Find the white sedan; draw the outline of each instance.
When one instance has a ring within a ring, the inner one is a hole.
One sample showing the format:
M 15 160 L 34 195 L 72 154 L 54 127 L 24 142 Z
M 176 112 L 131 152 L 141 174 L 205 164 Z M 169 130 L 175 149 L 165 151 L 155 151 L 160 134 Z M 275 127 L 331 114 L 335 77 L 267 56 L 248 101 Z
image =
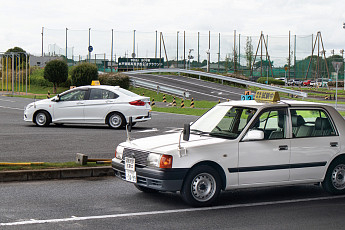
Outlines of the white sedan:
M 34 102 L 27 105 L 24 110 L 24 121 L 33 122 L 38 126 L 47 126 L 51 123 L 57 124 L 74 123 L 101 124 L 107 124 L 112 128 L 120 128 L 127 124 L 131 116 L 134 122 L 132 123 L 146 121 L 151 119 L 151 113 L 150 98 L 138 95 L 122 88 L 118 86 L 111 86 L 101 85 L 99 86 L 83 86 L 68 90 L 56 96 L 51 99 L 47 99 Z

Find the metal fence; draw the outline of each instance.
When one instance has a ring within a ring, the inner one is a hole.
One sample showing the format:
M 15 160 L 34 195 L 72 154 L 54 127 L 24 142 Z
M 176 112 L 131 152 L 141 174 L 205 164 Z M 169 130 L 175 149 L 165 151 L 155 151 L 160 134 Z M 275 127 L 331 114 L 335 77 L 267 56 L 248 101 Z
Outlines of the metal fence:
M 288 77 L 303 79 L 306 75 L 311 54 L 317 36 L 313 34 L 307 35 L 293 35 L 289 31 L 284 35 L 269 35 L 263 34 L 267 48 L 267 56 L 265 45 L 259 46 L 261 34 L 251 35 L 242 34 L 238 31 L 232 31 L 228 33 L 220 33 L 212 31 L 200 32 L 183 31 L 169 32 L 154 31 L 150 32 L 136 31 L 122 31 L 110 30 L 104 31 L 92 29 L 77 30 L 71 29 L 57 29 L 42 28 L 42 55 L 62 55 L 77 62 L 90 59 L 94 60 L 101 59 L 117 61 L 118 57 L 164 58 L 169 67 L 187 68 L 191 67 L 206 68 L 207 59 L 211 62 L 210 71 L 225 72 L 237 71 L 247 76 L 271 76 L 271 71 L 267 64 L 268 60 L 272 61 L 274 77 L 284 77 L 286 73 Z M 315 69 L 318 68 L 318 77 L 327 75 L 326 69 L 321 64 L 317 65 L 314 60 L 311 65 L 309 78 L 314 78 Z M 343 62 L 343 52 L 331 50 L 327 46 L 327 41 L 324 40 L 327 58 L 332 56 Z M 313 54 L 322 58 L 322 50 L 316 48 Z M 256 54 L 256 61 L 254 71 L 250 71 Z M 344 71 L 339 73 L 339 78 L 343 79 Z M 88 51 L 89 46 L 93 46 L 93 52 Z M 331 67 L 329 72 L 335 72 Z M 285 72 L 285 65 L 289 67 Z M 325 62 L 321 58 L 320 63 Z

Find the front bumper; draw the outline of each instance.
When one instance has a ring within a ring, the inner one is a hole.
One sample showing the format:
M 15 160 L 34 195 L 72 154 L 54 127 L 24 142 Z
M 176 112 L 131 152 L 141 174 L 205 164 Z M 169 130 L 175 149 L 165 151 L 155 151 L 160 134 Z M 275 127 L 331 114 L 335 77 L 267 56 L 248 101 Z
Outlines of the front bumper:
M 145 187 L 157 190 L 164 191 L 169 191 L 173 192 L 176 191 L 180 191 L 182 187 L 184 177 L 187 175 L 188 169 L 183 168 L 167 169 L 156 169 L 147 167 L 141 168 L 136 166 L 137 179 L 137 183 L 135 184 Z M 125 181 L 125 173 L 124 164 L 112 161 L 112 167 L 114 171 L 116 176 Z

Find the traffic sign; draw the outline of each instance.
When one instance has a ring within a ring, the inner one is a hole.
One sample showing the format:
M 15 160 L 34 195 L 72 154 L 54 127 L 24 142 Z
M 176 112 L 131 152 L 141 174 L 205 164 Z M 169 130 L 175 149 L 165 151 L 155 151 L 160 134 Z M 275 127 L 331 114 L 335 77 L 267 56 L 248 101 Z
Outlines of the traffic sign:
M 241 100 L 253 100 L 253 95 L 241 95 Z
M 91 46 L 89 46 L 88 49 L 89 52 L 92 52 L 93 51 L 93 47 Z
M 334 68 L 336 71 L 337 73 L 339 71 L 343 63 L 341 62 L 337 62 L 333 61 L 332 64 Z

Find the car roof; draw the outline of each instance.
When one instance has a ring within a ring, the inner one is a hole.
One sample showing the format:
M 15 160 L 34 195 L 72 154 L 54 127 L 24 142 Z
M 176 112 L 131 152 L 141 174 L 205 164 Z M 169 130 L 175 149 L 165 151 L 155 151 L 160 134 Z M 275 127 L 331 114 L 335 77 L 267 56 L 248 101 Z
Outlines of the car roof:
M 281 100 L 277 102 L 271 103 L 273 102 L 263 102 L 252 100 L 243 100 L 245 101 L 237 100 L 232 100 L 234 101 L 224 102 L 218 105 L 237 106 L 252 107 L 256 108 L 271 107 L 293 107 L 291 106 L 298 107 L 314 107 L 312 106 L 319 107 L 328 107 L 328 105 L 323 104 L 319 103 L 303 101 L 289 100 Z

